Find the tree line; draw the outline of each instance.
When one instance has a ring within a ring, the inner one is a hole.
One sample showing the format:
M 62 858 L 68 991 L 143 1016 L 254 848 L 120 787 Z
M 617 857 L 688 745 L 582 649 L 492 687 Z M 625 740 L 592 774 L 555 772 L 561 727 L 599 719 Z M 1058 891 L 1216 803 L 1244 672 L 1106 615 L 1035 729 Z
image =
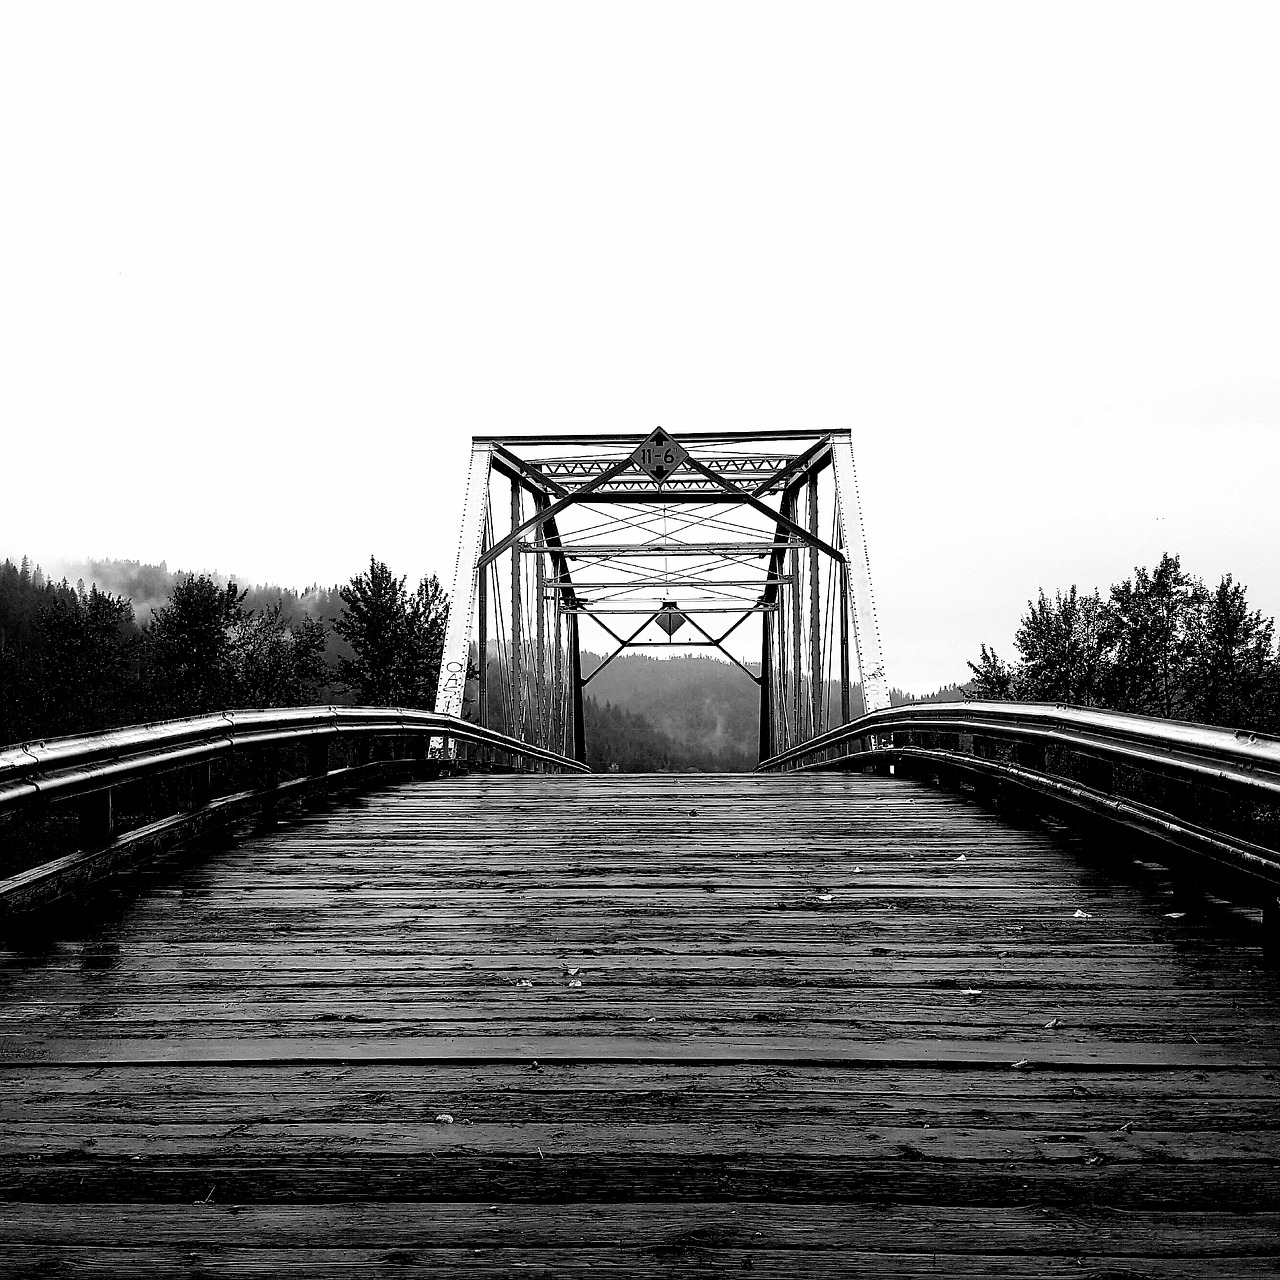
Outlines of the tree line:
M 1274 621 L 1248 605 L 1246 588 L 1228 574 L 1213 588 L 1183 569 L 1179 556 L 1166 553 L 1152 571 L 1138 566 L 1131 577 L 1111 587 L 1109 595 L 1082 594 L 1075 585 L 1049 598 L 1042 589 L 1027 608 L 1013 641 L 1017 657 L 1008 662 L 983 643 L 978 661 L 967 663 L 973 674 L 968 695 L 979 699 L 1060 702 L 1261 731 L 1280 732 L 1280 656 L 1275 648 Z
M 310 596 L 322 604 L 313 612 L 300 608 L 294 592 L 269 602 L 256 592 L 197 573 L 177 578 L 168 599 L 139 623 L 130 599 L 84 583 L 52 582 L 25 557 L 18 566 L 7 558 L 0 567 L 0 744 L 100 730 L 127 724 L 247 707 L 284 707 L 336 701 L 432 709 L 448 614 L 447 598 L 435 575 L 422 579 L 413 591 L 376 557 L 346 585 Z

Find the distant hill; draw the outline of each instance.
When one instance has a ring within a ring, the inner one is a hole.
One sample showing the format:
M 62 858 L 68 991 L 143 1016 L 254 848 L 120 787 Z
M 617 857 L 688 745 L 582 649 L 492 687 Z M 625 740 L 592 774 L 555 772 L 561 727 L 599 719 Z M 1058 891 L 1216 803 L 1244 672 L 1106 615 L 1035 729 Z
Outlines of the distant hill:
M 728 662 L 701 655 L 661 659 L 642 654 L 624 654 L 609 664 L 588 684 L 588 691 L 595 700 L 643 717 L 654 729 L 693 756 L 689 764 L 711 772 L 752 768 L 757 761 L 758 688 L 742 671 Z M 600 666 L 602 660 L 597 654 L 583 654 L 582 670 L 588 676 Z
M 76 562 L 53 562 L 47 576 L 54 581 L 66 578 L 70 585 L 97 586 L 100 591 L 123 597 L 132 603 L 136 621 L 142 626 L 155 610 L 168 604 L 176 584 L 188 577 L 192 571 L 170 569 L 166 560 L 157 565 L 136 561 L 112 559 L 88 560 Z M 332 624 L 341 615 L 343 607 L 336 585 L 328 588 L 314 584 L 301 591 L 269 584 L 250 585 L 237 575 L 214 572 L 205 574 L 222 586 L 234 581 L 246 592 L 245 606 L 253 610 L 268 609 L 279 603 L 283 620 L 292 626 L 307 616 L 326 625 L 325 659 L 336 670 L 339 658 L 353 656 L 349 646 L 334 632 Z M 326 700 L 343 701 L 345 697 L 333 687 L 324 691 Z
M 594 733 L 603 737 L 597 749 L 603 759 L 613 749 L 620 769 L 627 771 L 625 743 L 637 735 L 644 737 L 646 755 L 668 755 L 672 768 L 695 767 L 707 772 L 750 770 L 758 761 L 759 689 L 741 669 L 722 659 L 701 655 L 684 655 L 661 659 L 646 654 L 625 654 L 611 661 L 587 686 L 600 711 L 588 713 L 588 750 Z M 894 688 L 890 693 L 893 704 L 962 700 L 965 694 L 959 685 L 952 685 L 919 697 Z M 604 660 L 597 654 L 583 653 L 582 668 L 586 676 L 596 671 Z M 855 686 L 851 700 L 853 716 L 863 714 L 861 687 Z M 832 689 L 832 704 L 838 706 L 838 694 Z M 759 663 L 746 665 L 756 675 Z M 618 712 L 626 713 L 632 719 L 620 719 Z
M 46 575 L 54 581 L 65 577 L 73 587 L 79 581 L 131 601 L 138 622 L 144 623 L 152 611 L 167 604 L 177 583 L 195 572 L 201 572 L 222 586 L 234 581 L 243 589 L 247 589 L 246 606 L 252 608 L 268 607 L 280 601 L 288 621 L 303 615 L 326 621 L 341 610 L 336 589 L 313 585 L 301 591 L 269 584 L 252 585 L 239 575 L 210 571 L 171 570 L 165 560 L 158 565 L 136 561 L 111 559 L 89 560 L 74 562 L 55 562 Z

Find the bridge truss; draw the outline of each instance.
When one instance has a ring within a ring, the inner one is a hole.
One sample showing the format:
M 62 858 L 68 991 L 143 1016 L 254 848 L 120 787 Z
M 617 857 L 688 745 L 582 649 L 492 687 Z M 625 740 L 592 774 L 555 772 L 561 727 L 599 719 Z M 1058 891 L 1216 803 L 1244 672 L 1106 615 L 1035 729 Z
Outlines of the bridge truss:
M 673 436 L 659 428 L 647 437 L 628 435 L 476 437 L 473 441 L 451 608 L 436 708 L 585 762 L 584 692 L 616 656 L 634 649 L 707 649 L 734 663 L 760 690 L 759 756 L 763 760 L 889 703 L 849 432 L 701 433 Z M 583 661 L 597 649 L 603 661 Z

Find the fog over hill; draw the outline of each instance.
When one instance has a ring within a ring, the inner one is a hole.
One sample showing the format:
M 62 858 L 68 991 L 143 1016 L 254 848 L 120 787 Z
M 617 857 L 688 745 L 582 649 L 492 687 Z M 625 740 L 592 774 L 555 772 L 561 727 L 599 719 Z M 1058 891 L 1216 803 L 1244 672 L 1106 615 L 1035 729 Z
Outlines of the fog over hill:
M 621 772 L 695 768 L 708 772 L 750 770 L 758 761 L 759 689 L 742 669 L 722 659 L 705 655 L 682 655 L 660 658 L 638 653 L 616 657 L 589 683 L 586 710 L 588 758 L 594 769 L 616 765 Z M 920 698 L 896 689 L 892 691 L 893 703 L 957 700 L 964 696 L 958 686 L 949 686 Z M 604 660 L 597 654 L 583 653 L 583 673 L 590 676 Z M 863 712 L 861 687 L 853 688 L 852 711 L 855 716 Z M 838 705 L 838 693 L 832 689 L 832 705 Z M 758 662 L 747 667 L 758 675 Z
M 254 609 L 281 602 L 287 619 L 304 615 L 323 621 L 332 620 L 341 608 L 334 589 L 314 584 L 302 590 L 267 584 L 249 584 L 240 576 L 213 570 L 171 570 L 165 560 L 158 565 L 129 560 L 89 558 L 81 561 L 52 561 L 44 569 L 45 576 L 53 581 L 65 578 L 73 587 L 79 581 L 131 601 L 138 624 L 145 623 L 153 611 L 169 602 L 176 584 L 193 573 L 203 573 L 221 586 L 234 582 L 247 591 L 246 606 Z

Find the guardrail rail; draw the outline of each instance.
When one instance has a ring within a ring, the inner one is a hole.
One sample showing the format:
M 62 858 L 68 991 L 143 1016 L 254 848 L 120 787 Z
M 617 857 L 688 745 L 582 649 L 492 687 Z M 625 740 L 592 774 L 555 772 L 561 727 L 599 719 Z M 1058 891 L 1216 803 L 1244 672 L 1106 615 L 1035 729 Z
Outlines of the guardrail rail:
M 34 841 L 73 847 L 0 878 L 0 916 L 9 916 L 46 906 L 131 866 L 146 855 L 289 798 L 385 779 L 398 773 L 437 772 L 461 760 L 548 771 L 590 772 L 576 761 L 460 719 L 413 709 L 324 706 L 266 710 L 240 710 L 0 748 L 0 841 L 11 864 L 24 827 L 38 826 Z
M 913 704 L 877 711 L 762 762 L 757 770 L 876 768 L 935 773 L 966 781 L 982 794 L 1034 795 L 1062 810 L 1158 841 L 1180 867 L 1201 876 L 1211 867 L 1215 888 L 1262 904 L 1268 952 L 1275 954 L 1280 935 L 1280 740 L 1263 734 L 1101 710 L 1049 704 L 970 702 Z

